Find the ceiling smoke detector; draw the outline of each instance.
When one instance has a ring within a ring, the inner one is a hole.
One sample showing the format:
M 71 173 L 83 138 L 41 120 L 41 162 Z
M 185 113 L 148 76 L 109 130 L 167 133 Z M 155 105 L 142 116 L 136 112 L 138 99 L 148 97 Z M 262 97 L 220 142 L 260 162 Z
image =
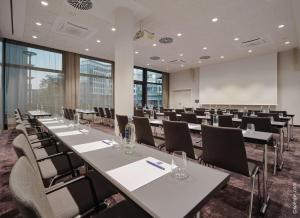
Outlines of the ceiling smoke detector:
M 159 39 L 159 42 L 163 44 L 168 44 L 173 42 L 174 41 L 173 38 L 169 37 L 163 37 Z
M 79 10 L 88 10 L 92 8 L 93 6 L 93 4 L 91 0 L 67 0 L 68 3 L 75 8 Z
M 203 55 L 205 56 L 201 56 L 200 59 L 205 60 L 206 59 L 210 59 L 211 57 L 207 55 Z

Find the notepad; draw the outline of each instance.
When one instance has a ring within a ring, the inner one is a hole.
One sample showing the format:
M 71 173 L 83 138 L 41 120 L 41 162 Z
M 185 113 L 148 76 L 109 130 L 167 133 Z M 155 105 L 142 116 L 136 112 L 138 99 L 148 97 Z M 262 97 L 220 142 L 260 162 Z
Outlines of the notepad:
M 198 124 L 188 124 L 189 128 L 200 128 L 200 125 Z
M 60 122 L 56 120 L 54 121 L 48 121 L 42 123 L 44 124 L 51 124 L 58 123 Z
M 83 133 L 77 130 L 75 131 L 70 131 L 57 133 L 57 136 L 63 137 L 64 136 L 68 136 L 81 134 Z
M 55 129 L 68 128 L 68 126 L 66 125 L 61 125 L 57 126 L 53 126 L 47 127 L 50 129 Z
M 42 118 L 38 120 L 42 122 L 49 121 L 54 121 L 56 119 L 52 118 Z
M 170 172 L 171 172 L 171 165 L 161 161 L 152 157 L 148 157 L 129 164 L 112 170 L 105 172 L 110 176 L 119 183 L 125 188 L 130 191 L 133 191 L 159 178 Z M 154 165 L 158 165 L 162 168 L 160 168 Z M 148 163 L 151 162 L 152 164 Z
M 151 120 L 151 123 L 153 123 L 159 124 L 163 121 L 159 120 Z
M 247 131 L 246 130 L 242 130 L 242 134 L 244 135 Z
M 110 143 L 106 143 L 102 141 L 95 141 L 97 142 L 86 143 L 72 146 L 77 152 L 82 153 L 106 148 L 111 147 L 115 144 L 119 144 L 118 143 L 114 141 L 110 141 Z

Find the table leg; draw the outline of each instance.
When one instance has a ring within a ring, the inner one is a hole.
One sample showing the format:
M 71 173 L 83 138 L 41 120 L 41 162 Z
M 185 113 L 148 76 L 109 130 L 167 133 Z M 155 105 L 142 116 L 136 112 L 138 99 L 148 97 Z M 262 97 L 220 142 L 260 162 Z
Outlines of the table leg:
M 289 144 L 290 142 L 290 133 L 291 135 L 290 130 L 290 126 L 291 125 L 287 124 L 287 150 L 291 149 L 290 148 Z
M 280 158 L 279 157 L 280 161 L 280 164 L 279 162 L 278 168 L 281 170 L 283 166 L 283 161 L 284 163 L 283 159 L 283 155 L 284 141 L 284 131 L 282 127 L 280 130 L 280 156 L 279 154 Z
M 293 134 L 294 128 L 294 119 L 292 116 L 291 121 L 292 121 L 291 128 L 291 140 L 294 140 Z
M 267 163 L 268 165 L 267 156 L 267 150 L 268 146 L 266 143 L 264 146 L 263 163 L 263 201 L 262 206 L 260 212 L 264 215 L 268 206 L 269 200 L 269 196 L 267 192 Z

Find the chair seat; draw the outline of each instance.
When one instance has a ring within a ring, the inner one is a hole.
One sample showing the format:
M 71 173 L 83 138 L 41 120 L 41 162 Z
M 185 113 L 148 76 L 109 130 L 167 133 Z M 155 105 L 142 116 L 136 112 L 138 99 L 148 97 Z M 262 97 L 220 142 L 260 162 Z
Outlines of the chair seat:
M 96 215 L 94 216 L 91 217 L 93 218 L 127 218 L 145 218 L 152 217 L 144 211 L 133 203 L 132 203 L 127 200 L 125 200 L 117 204 L 110 208 L 108 208 L 102 211 Z
M 86 180 L 81 180 L 74 183 L 72 183 L 63 188 L 57 190 L 51 193 L 47 194 L 47 198 L 54 214 L 56 218 L 74 217 L 79 214 L 81 214 L 95 206 L 95 203 L 91 192 L 89 182 Z
M 54 146 L 48 146 L 41 148 L 37 148 L 33 149 L 34 152 L 37 159 L 45 158 L 45 157 L 58 153 L 56 147 Z M 67 152 L 70 150 L 65 146 L 60 146 L 58 147 L 59 151 L 60 152 Z
M 31 141 L 39 139 L 37 135 L 30 135 L 29 134 L 28 139 Z
M 251 162 L 248 161 L 249 176 L 251 176 L 255 174 L 257 172 L 258 168 L 258 167 L 255 163 Z
M 61 155 L 50 159 L 48 159 L 38 162 L 41 172 L 42 178 L 45 179 L 49 179 L 55 177 L 55 176 L 64 174 L 70 172 L 70 166 L 67 158 L 65 155 Z M 79 167 L 83 165 L 84 164 L 83 162 L 76 154 L 72 153 L 73 154 L 69 154 L 72 165 L 72 166 L 74 169 Z

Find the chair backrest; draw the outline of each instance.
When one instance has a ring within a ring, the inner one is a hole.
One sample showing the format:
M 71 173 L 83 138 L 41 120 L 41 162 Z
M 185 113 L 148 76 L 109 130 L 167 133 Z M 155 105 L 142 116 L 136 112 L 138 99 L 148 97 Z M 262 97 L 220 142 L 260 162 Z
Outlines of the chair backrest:
M 270 113 L 275 113 L 279 114 L 282 113 L 284 115 L 282 116 L 287 116 L 287 111 L 271 111 L 270 109 Z
M 135 110 L 134 111 L 134 116 L 139 117 L 144 117 L 144 114 L 143 109 L 137 109 Z
M 271 119 L 267 117 L 252 117 L 245 116 L 243 117 L 242 118 L 241 128 L 243 129 L 245 129 L 247 128 L 247 124 L 254 124 L 255 128 L 255 131 L 267 132 L 272 133 Z
M 96 112 L 96 116 L 99 116 L 99 112 L 97 107 L 94 107 L 94 111 Z
M 128 117 L 125 115 L 116 115 L 117 120 L 119 128 L 119 131 L 124 139 L 125 136 L 125 128 L 128 122 Z
M 105 116 L 105 115 L 104 111 L 102 107 L 99 107 L 98 109 L 100 116 L 100 117 L 104 118 Z
M 244 141 L 241 129 L 234 128 L 216 127 L 206 125 L 202 125 L 202 138 L 203 152 L 202 159 L 205 163 L 209 164 L 231 171 L 242 174 L 242 175 L 249 176 L 248 163 L 245 148 Z
M 193 108 L 185 108 L 185 110 L 184 108 L 185 112 L 193 112 Z
M 230 115 L 220 115 L 218 116 L 219 120 L 219 126 L 222 127 L 234 127 L 232 120 L 232 116 Z
M 165 142 L 166 150 L 169 152 L 179 151 L 183 151 L 186 152 L 187 156 L 190 158 L 195 159 L 195 153 L 194 155 L 193 145 L 190 133 L 188 126 L 188 123 L 179 121 L 165 121 L 164 119 L 163 124 L 164 131 L 165 137 Z
M 115 111 L 112 107 L 110 110 L 112 120 L 113 119 L 115 118 Z
M 217 114 L 219 115 L 223 115 L 223 111 L 221 110 L 217 110 Z
M 163 113 L 164 112 L 164 108 L 162 107 L 160 107 L 159 110 L 160 113 Z
M 244 112 L 234 111 L 233 114 L 237 114 L 239 119 L 240 119 L 244 116 Z
M 50 206 L 47 198 L 45 192 L 42 180 L 40 176 L 34 170 L 26 157 L 21 157 L 15 164 L 11 172 L 9 180 L 9 185 L 10 191 L 19 211 L 24 218 L 52 217 L 55 217 L 53 212 Z
M 73 109 L 68 109 L 69 117 L 70 120 L 74 120 L 74 113 Z
M 175 109 L 176 114 L 181 114 L 185 112 L 184 109 Z
M 165 111 L 164 113 L 164 117 L 169 117 L 169 120 L 172 121 L 177 121 L 177 119 L 176 112 L 169 111 Z
M 205 116 L 205 110 L 196 110 L 194 111 L 196 115 L 201 116 Z
M 133 122 L 135 126 L 136 140 L 139 143 L 143 143 L 148 145 L 155 146 L 155 143 L 151 128 L 150 126 L 149 119 L 145 117 L 135 117 L 135 115 L 133 118 Z
M 189 123 L 198 123 L 197 118 L 195 113 L 182 113 L 182 115 L 181 120 Z
M 110 108 L 105 108 L 105 113 L 107 118 L 112 118 L 111 113 L 109 109 Z
M 30 162 L 30 163 L 35 171 L 37 172 L 35 173 L 40 173 L 40 171 L 36 161 L 36 158 L 33 151 L 31 146 L 28 140 L 24 134 L 20 134 L 13 140 L 12 144 L 15 151 L 19 158 L 22 156 L 26 156 Z
M 279 114 L 280 113 L 262 113 L 261 112 L 257 113 L 257 116 L 260 117 L 273 117 L 274 121 L 280 121 Z

